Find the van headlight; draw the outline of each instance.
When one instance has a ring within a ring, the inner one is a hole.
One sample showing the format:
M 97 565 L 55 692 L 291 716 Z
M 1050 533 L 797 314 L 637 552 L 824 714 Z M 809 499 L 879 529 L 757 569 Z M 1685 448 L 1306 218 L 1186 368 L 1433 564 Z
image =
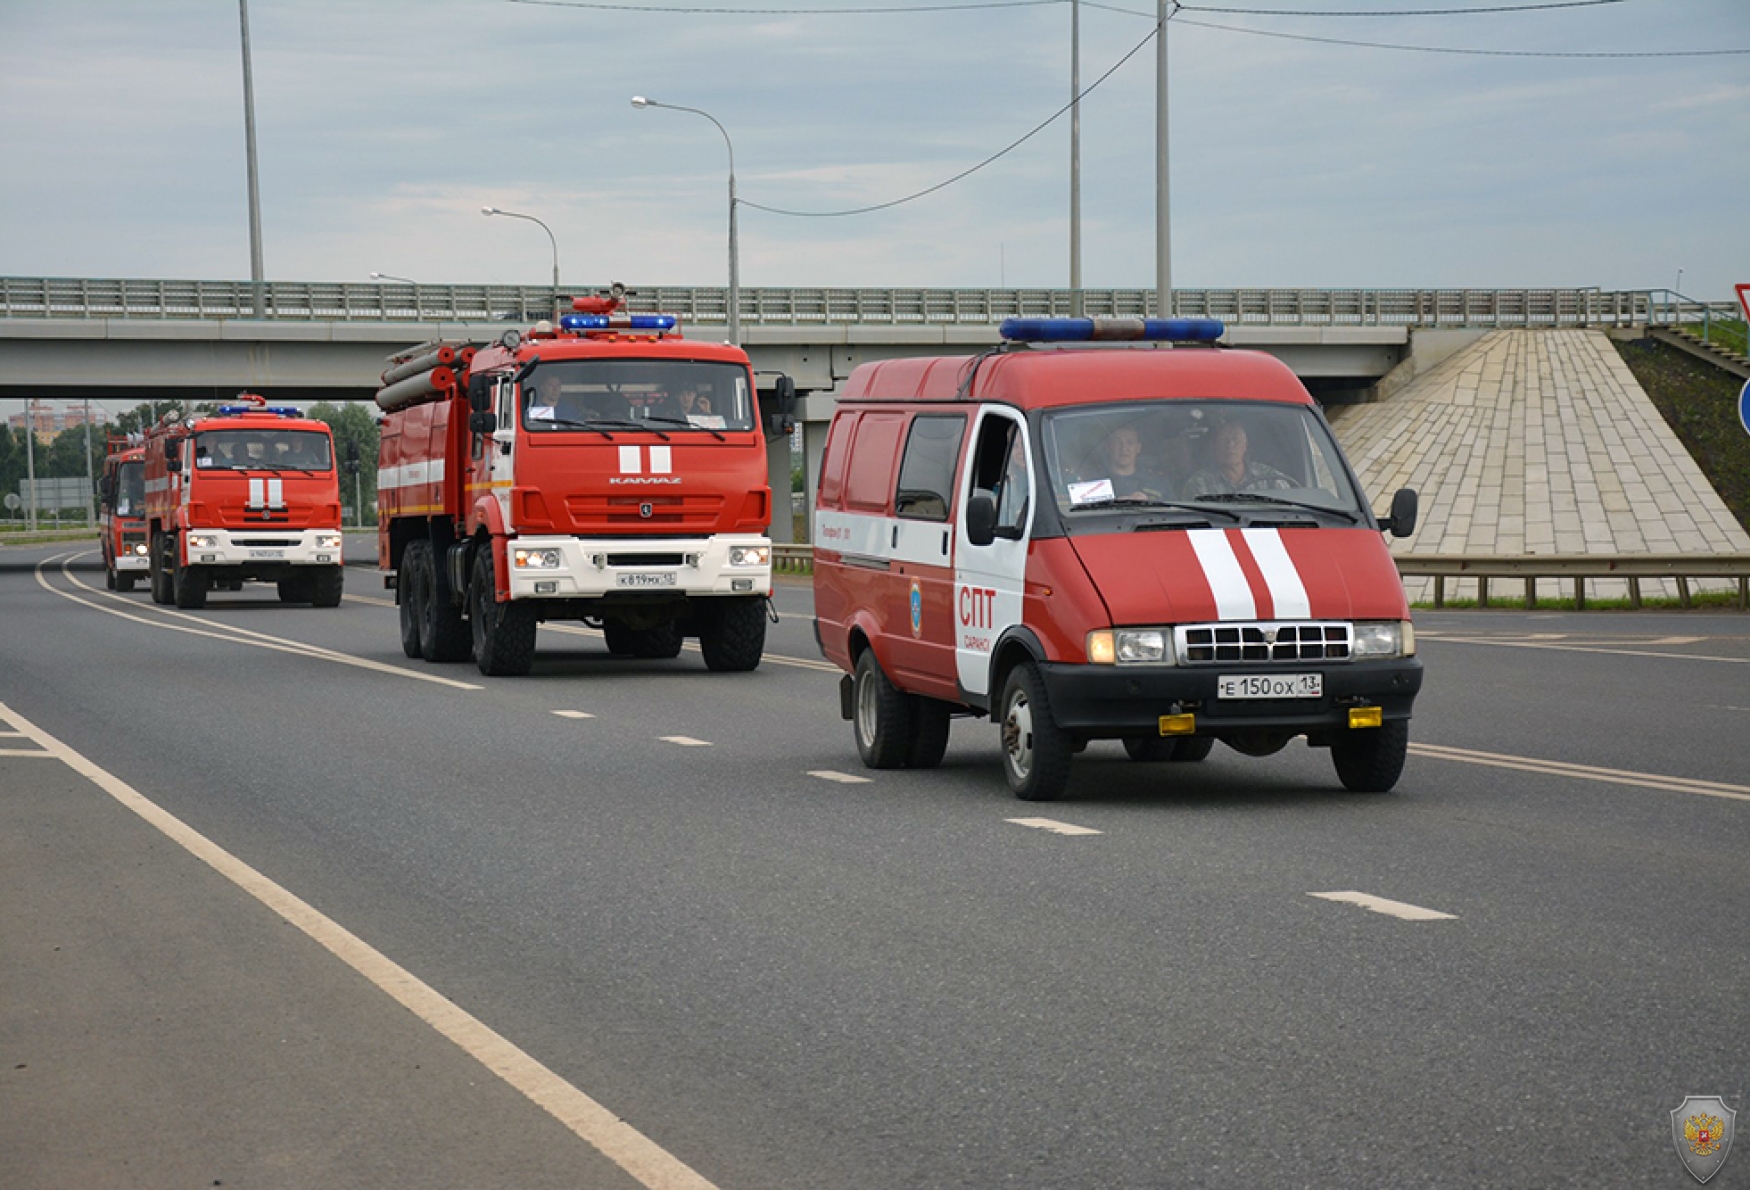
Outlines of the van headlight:
M 1122 628 L 1097 630 L 1087 635 L 1087 660 L 1092 664 L 1174 664 L 1171 633 L 1167 628 Z
M 560 550 L 553 548 L 529 549 L 520 548 L 513 551 L 514 566 L 520 569 L 557 569 L 560 565 Z
M 1354 624 L 1351 645 L 1351 657 L 1355 659 L 1405 657 L 1413 656 L 1415 651 L 1413 627 L 1409 621 L 1396 622 L 1363 622 Z
M 730 566 L 746 567 L 767 565 L 769 561 L 769 546 L 734 546 L 729 551 L 729 562 Z

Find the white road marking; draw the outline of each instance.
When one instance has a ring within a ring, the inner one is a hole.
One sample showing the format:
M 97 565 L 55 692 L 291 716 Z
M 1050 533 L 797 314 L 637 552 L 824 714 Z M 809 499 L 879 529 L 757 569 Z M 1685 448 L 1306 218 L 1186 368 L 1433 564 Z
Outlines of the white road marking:
M 594 714 L 587 712 L 575 710 L 555 710 L 550 713 L 556 716 L 569 719 L 581 720 L 595 718 Z
M 43 757 L 52 758 L 54 754 L 34 749 L 0 749 L 0 757 Z
M 26 738 L 23 732 L 15 731 L 0 730 L 0 738 Z
M 832 782 L 847 784 L 870 783 L 872 779 L 830 770 L 807 770 L 807 775 Z
M 1750 786 L 1645 773 L 1507 755 L 1440 745 L 1413 742 L 1408 745 L 1410 753 L 1420 756 L 1549 775 L 1596 781 L 1750 802 Z
M 1005 820 L 1014 824 L 1068 836 L 1086 836 L 1103 834 L 1103 832 L 1096 830 L 1046 818 L 1013 818 Z
M 349 655 L 317 646 L 275 637 L 234 626 L 225 625 L 153 604 L 151 609 L 161 615 L 223 631 L 202 630 L 108 607 L 50 585 L 45 578 L 42 567 L 57 561 L 61 561 L 63 578 L 90 595 L 110 598 L 128 607 L 139 606 L 119 595 L 89 587 L 70 572 L 70 562 L 76 554 L 65 558 L 49 558 L 37 564 L 35 578 L 43 589 L 84 607 L 155 628 L 201 636 L 230 643 L 268 649 L 464 690 L 480 690 L 485 687 Z
M 606 1108 L 345 928 L 191 828 L 116 777 L 0 704 L 0 714 L 18 725 L 34 741 L 336 956 L 627 1172 L 641 1184 L 654 1190 L 714 1190 L 711 1183 Z
M 1586 646 L 1571 644 L 1560 644 L 1522 639 L 1513 640 L 1417 632 L 1418 639 L 1450 643 L 1493 646 L 1509 648 L 1540 649 L 1610 655 L 1703 661 L 1733 664 L 1750 664 L 1750 657 L 1737 657 L 1661 652 L 1639 649 Z
M 677 735 L 673 736 L 658 737 L 661 741 L 687 747 L 707 747 L 712 746 L 710 742 L 697 739 L 690 737 Z
M 1310 892 L 1306 895 L 1331 901 L 1353 904 L 1377 913 L 1412 921 L 1455 920 L 1457 916 L 1401 902 L 1355 891 L 1335 891 L 1331 892 Z
M 837 674 L 844 673 L 838 666 L 820 659 L 801 658 L 767 652 L 762 655 L 762 664 L 768 663 Z M 543 631 L 554 631 L 600 639 L 604 634 L 601 630 L 573 624 L 543 623 Z M 683 641 L 683 648 L 690 652 L 700 652 L 700 648 L 696 641 Z

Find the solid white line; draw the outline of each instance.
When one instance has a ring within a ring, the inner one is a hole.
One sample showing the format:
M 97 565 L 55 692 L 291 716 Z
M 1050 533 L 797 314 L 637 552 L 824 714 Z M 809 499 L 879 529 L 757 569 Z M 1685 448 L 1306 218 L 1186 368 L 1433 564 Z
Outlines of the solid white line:
M 1338 891 L 1334 892 L 1308 892 L 1309 896 L 1333 901 L 1353 904 L 1377 913 L 1413 921 L 1456 920 L 1456 916 L 1398 901 L 1391 900 L 1355 891 Z
M 34 749 L 24 750 L 0 749 L 0 757 L 43 757 L 52 758 L 54 754 Z
M 569 719 L 583 720 L 595 718 L 594 714 L 587 712 L 575 710 L 555 710 L 550 713 L 556 716 Z
M 710 742 L 697 739 L 690 737 L 677 735 L 673 736 L 658 737 L 661 741 L 687 747 L 707 747 L 712 746 Z
M 714 1190 L 711 1183 L 599 1103 L 333 920 L 215 844 L 116 777 L 0 704 L 0 712 L 17 723 L 32 739 L 121 803 L 339 958 L 643 1184 L 655 1190 Z
M 1743 801 L 1750 801 L 1750 786 L 1620 770 L 1555 761 L 1520 757 L 1446 746 L 1412 742 L 1408 750 L 1415 755 L 1513 770 Z
M 1621 656 L 1704 661 L 1732 664 L 1750 664 L 1750 658 L 1674 653 L 1622 648 L 1612 648 L 1538 642 L 1526 640 L 1507 640 L 1417 633 L 1418 638 L 1436 640 L 1441 643 L 1452 643 L 1513 648 L 1537 649 Z
M 1067 836 L 1081 836 L 1100 835 L 1101 831 L 1096 830 L 1045 818 L 1013 818 L 1005 820 L 1011 823 L 1035 829 L 1039 829 Z
M 832 782 L 847 784 L 870 783 L 872 779 L 830 770 L 810 770 L 806 775 Z

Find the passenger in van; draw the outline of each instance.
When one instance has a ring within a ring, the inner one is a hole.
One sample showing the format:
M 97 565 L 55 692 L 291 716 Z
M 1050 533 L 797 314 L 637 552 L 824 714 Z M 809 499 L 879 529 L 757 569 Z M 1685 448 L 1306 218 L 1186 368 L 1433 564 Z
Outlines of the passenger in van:
M 1114 429 L 1103 442 L 1102 450 L 1105 473 L 1090 478 L 1110 478 L 1116 499 L 1163 499 L 1167 493 L 1167 484 L 1163 478 L 1146 469 L 1142 463 L 1144 453 L 1142 439 L 1133 425 L 1125 424 Z
M 993 494 L 997 505 L 997 527 L 1020 530 L 1025 526 L 1029 493 L 1027 461 L 1022 436 L 1018 431 L 1012 434 L 1010 450 L 1003 474 L 999 479 Z
M 1199 471 L 1183 484 L 1179 493 L 1182 498 L 1194 499 L 1202 495 L 1291 489 L 1297 485 L 1285 474 L 1267 464 L 1247 459 L 1248 439 L 1245 428 L 1238 421 L 1228 421 L 1218 425 L 1212 436 L 1210 465 Z

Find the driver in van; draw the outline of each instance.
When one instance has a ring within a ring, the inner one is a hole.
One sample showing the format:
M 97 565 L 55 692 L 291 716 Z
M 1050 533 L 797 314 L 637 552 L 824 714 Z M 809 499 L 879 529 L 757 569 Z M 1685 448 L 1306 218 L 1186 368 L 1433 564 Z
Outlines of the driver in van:
M 1168 485 L 1165 480 L 1144 468 L 1142 461 L 1144 450 L 1141 437 L 1133 425 L 1123 424 L 1111 431 L 1103 441 L 1101 449 L 1106 478 L 1110 479 L 1116 499 L 1165 499 Z
M 1297 486 L 1286 474 L 1267 464 L 1247 458 L 1248 440 L 1245 428 L 1238 421 L 1227 421 L 1217 426 L 1212 437 L 1210 465 L 1190 477 L 1181 488 L 1180 496 L 1191 499 L 1204 495 L 1254 491 L 1285 490 Z

